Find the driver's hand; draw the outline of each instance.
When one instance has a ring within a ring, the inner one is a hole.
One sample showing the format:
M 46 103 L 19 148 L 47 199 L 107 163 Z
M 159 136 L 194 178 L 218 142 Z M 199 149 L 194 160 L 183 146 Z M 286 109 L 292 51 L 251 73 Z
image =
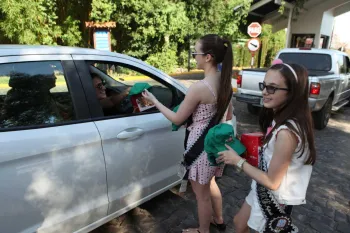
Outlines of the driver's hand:
M 129 87 L 123 91 L 123 93 L 126 97 L 128 95 L 131 89 L 131 87 Z
M 153 103 L 154 104 L 157 100 L 155 96 L 147 90 L 146 90 L 142 92 L 142 96 L 148 101 Z

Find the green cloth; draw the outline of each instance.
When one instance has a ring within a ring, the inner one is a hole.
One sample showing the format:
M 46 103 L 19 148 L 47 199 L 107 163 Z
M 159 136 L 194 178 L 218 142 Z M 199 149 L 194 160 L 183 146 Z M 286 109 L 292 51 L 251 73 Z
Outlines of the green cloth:
M 179 128 L 187 122 L 182 123 L 184 124 L 179 125 L 179 126 L 174 124 L 173 122 L 172 124 L 172 131 L 178 131 Z M 173 111 L 176 112 L 177 112 L 181 104 L 180 104 L 174 108 Z
M 206 136 L 204 144 L 204 150 L 207 152 L 209 161 L 212 166 L 217 166 L 216 159 L 219 156 L 218 153 L 224 151 L 228 150 L 225 145 L 226 144 L 232 148 L 239 155 L 243 154 L 246 150 L 245 146 L 236 138 L 234 136 L 234 131 L 233 126 L 225 123 L 222 123 L 212 128 L 211 128 Z
M 135 83 L 131 89 L 130 90 L 129 94 L 130 96 L 135 95 L 137 95 L 141 93 L 145 90 L 151 88 L 151 84 L 150 86 L 148 83 L 138 82 L 140 83 Z

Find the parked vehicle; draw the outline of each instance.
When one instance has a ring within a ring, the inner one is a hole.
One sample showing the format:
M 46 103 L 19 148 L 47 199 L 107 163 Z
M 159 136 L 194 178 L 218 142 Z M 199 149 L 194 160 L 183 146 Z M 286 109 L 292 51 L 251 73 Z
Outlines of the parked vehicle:
M 97 74 L 103 79 L 108 95 L 119 93 L 139 81 L 151 83 L 153 94 L 164 104 L 169 107 L 176 106 L 183 100 L 186 89 L 183 85 L 159 70 L 141 61 L 125 55 L 99 50 L 66 47 L 32 46 L 12 46 L 1 45 L 0 50 L 0 212 L 0 232 L 12 233 L 53 232 L 88 232 L 178 184 L 177 165 L 181 159 L 183 151 L 184 129 L 175 132 L 171 132 L 171 124 L 158 110 L 152 109 L 135 114 L 129 98 L 125 98 L 120 107 L 111 114 L 105 114 L 96 96 L 96 90 L 92 83 L 91 73 Z
M 294 63 L 302 65 L 306 67 L 309 73 L 309 83 L 310 87 L 309 104 L 313 112 L 314 125 L 316 129 L 324 129 L 328 123 L 332 111 L 336 111 L 350 102 L 350 62 L 347 54 L 336 50 L 316 49 L 283 49 L 278 53 L 276 58 L 280 58 L 286 63 Z M 238 92 L 236 96 L 237 101 L 247 103 L 248 111 L 253 114 L 257 114 L 262 106 L 262 93 L 259 89 L 258 83 L 263 81 L 267 69 L 244 69 L 240 74 L 237 80 Z

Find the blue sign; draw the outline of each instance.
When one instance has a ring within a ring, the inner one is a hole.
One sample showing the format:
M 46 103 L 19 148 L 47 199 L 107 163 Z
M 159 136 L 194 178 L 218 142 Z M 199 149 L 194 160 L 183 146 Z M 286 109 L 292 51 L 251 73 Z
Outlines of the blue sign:
M 109 35 L 107 30 L 97 30 L 99 31 L 95 31 L 95 49 L 104 50 L 110 51 L 109 40 Z

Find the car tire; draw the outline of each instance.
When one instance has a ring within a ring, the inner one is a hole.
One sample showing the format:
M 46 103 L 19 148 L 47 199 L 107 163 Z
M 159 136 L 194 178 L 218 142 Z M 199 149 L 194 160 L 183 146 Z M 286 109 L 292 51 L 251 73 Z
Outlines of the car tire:
M 332 103 L 333 99 L 334 98 L 330 97 L 328 99 L 321 110 L 316 112 L 313 112 L 313 116 L 314 124 L 315 129 L 321 130 L 325 128 L 327 125 L 329 121 L 331 115 L 332 107 Z
M 247 108 L 249 113 L 253 115 L 259 115 L 260 111 L 261 111 L 261 107 L 258 107 L 251 104 L 247 104 Z

